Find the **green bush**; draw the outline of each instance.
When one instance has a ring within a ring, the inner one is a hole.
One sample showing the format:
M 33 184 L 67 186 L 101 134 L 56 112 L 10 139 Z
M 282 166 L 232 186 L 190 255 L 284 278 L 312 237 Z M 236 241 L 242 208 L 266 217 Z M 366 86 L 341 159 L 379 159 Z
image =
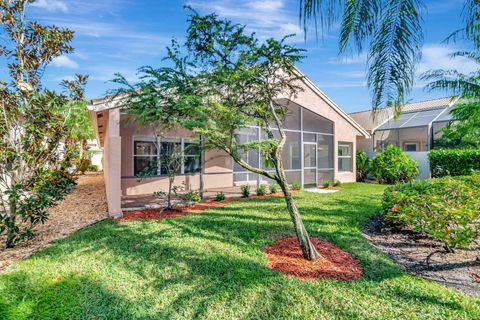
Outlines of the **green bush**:
M 395 223 L 411 227 L 414 232 L 424 233 L 443 243 L 445 250 L 451 252 L 457 247 L 468 247 L 477 236 L 480 230 L 480 175 L 476 174 L 469 177 L 446 177 L 420 181 L 392 186 L 386 189 L 384 193 L 382 207 L 387 219 Z
M 224 201 L 226 197 L 224 193 L 222 192 L 220 192 L 216 194 L 214 200 L 217 201 Z
M 364 150 L 357 150 L 356 157 L 356 171 L 357 181 L 360 182 L 364 182 L 366 179 L 370 169 L 371 161 Z
M 418 163 L 410 158 L 398 147 L 393 145 L 389 145 L 384 149 L 380 150 L 372 161 L 371 170 L 373 175 L 379 183 L 396 184 L 394 183 L 408 182 L 414 179 L 419 174 Z
M 199 193 L 195 191 L 189 191 L 191 192 L 187 192 L 184 196 L 184 199 L 189 202 L 200 202 L 202 199 Z
M 323 182 L 323 187 L 325 188 L 329 188 L 331 186 L 331 182 L 328 180 L 327 180 Z
M 99 171 L 99 167 L 98 165 L 90 164 L 87 169 L 87 171 L 93 172 L 97 172 Z
M 292 190 L 296 190 L 297 191 L 302 189 L 302 186 L 300 182 L 298 181 L 294 181 L 292 184 Z
M 77 165 L 76 169 L 83 174 L 87 171 L 91 164 L 91 160 L 87 158 L 82 158 L 84 159 L 80 159 Z
M 337 180 L 338 181 L 334 181 L 336 182 L 332 185 L 335 187 L 339 187 L 342 186 L 342 182 Z
M 263 184 L 261 185 L 256 188 L 256 192 L 257 196 L 262 196 L 266 195 L 267 191 L 267 186 Z
M 456 176 L 469 175 L 475 170 L 480 170 L 480 150 L 469 150 L 452 149 L 448 150 L 431 150 L 428 155 L 429 159 L 430 167 L 433 177 Z
M 249 185 L 243 185 L 241 188 L 242 197 L 247 198 L 250 196 L 250 189 Z
M 272 194 L 276 194 L 278 191 L 278 185 L 274 184 L 271 184 L 269 187 L 271 195 Z

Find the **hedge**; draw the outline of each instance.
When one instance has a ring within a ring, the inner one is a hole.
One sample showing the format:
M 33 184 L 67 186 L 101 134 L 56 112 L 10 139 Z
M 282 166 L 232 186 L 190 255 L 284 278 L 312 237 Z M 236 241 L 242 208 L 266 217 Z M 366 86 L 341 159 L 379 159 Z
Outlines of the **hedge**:
M 428 156 L 429 158 L 430 167 L 433 177 L 454 176 L 470 175 L 474 170 L 480 170 L 480 150 L 452 149 L 447 150 L 431 150 Z

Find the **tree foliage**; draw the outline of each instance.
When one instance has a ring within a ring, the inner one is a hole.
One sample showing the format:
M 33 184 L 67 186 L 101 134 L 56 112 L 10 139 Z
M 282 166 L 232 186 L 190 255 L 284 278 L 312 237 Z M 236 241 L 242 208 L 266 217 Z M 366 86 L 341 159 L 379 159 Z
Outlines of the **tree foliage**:
M 62 196 L 64 192 L 53 193 L 49 187 L 41 187 L 53 183 L 62 184 L 68 178 L 62 174 L 51 173 L 49 169 L 56 169 L 59 158 L 58 146 L 64 137 L 64 133 L 68 128 L 64 122 L 66 120 L 58 110 L 62 110 L 74 100 L 81 99 L 78 95 L 81 89 L 70 91 L 70 97 L 42 88 L 41 79 L 47 65 L 56 57 L 70 52 L 74 49 L 69 45 L 73 37 L 73 31 L 53 26 L 43 26 L 34 21 L 28 21 L 25 16 L 25 8 L 33 0 L 18 0 L 10 1 L 0 0 L 0 22 L 5 41 L 0 50 L 0 55 L 6 62 L 9 72 L 9 80 L 0 81 L 0 212 L 0 233 L 7 233 L 7 247 L 14 246 L 17 242 L 32 235 L 32 229 L 35 224 L 47 220 L 46 209 Z M 68 190 L 65 184 L 63 189 Z
M 294 64 L 302 59 L 302 51 L 286 43 L 286 38 L 279 40 L 271 39 L 261 42 L 254 35 L 245 32 L 245 27 L 219 18 L 214 14 L 201 16 L 194 12 L 189 17 L 187 32 L 187 39 L 183 45 L 175 41 L 169 46 L 166 66 L 160 68 L 144 67 L 139 70 L 143 80 L 136 84 L 131 84 L 120 76 L 115 81 L 123 86 L 115 93 L 120 102 L 142 124 L 151 124 L 177 123 L 204 137 L 204 148 L 220 149 L 228 154 L 241 166 L 247 170 L 264 176 L 277 182 L 284 193 L 288 208 L 305 257 L 309 259 L 320 257 L 310 241 L 292 197 L 285 176 L 281 154 L 286 140 L 283 124 L 288 107 L 277 98 L 281 97 L 292 98 L 301 88 L 301 76 L 295 68 Z M 265 135 L 265 139 L 244 143 L 240 142 L 239 135 L 243 131 L 248 129 L 250 125 L 258 125 Z M 252 150 L 258 150 L 270 168 L 256 167 L 246 161 L 246 154 Z

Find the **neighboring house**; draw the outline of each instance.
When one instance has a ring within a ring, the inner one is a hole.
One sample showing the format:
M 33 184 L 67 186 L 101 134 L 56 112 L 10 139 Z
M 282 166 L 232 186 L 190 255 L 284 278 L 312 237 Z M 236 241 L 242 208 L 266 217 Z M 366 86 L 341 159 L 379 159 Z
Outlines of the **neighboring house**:
M 176 178 L 175 185 L 184 184 L 187 190 L 199 189 L 199 172 L 203 169 L 205 189 L 233 187 L 237 185 L 266 183 L 266 179 L 245 170 L 235 163 L 230 156 L 220 150 L 208 150 L 204 152 L 205 165 L 201 169 L 198 148 L 198 140 L 189 130 L 181 129 L 161 134 L 163 138 L 156 138 L 154 127 L 139 127 L 108 98 L 93 100 L 89 108 L 99 144 L 104 153 L 103 164 L 109 213 L 114 216 L 121 215 L 121 196 L 151 194 L 156 191 L 167 191 L 168 181 L 164 171 L 161 167 L 157 176 L 141 181 L 135 176 L 164 152 L 169 152 L 175 144 L 185 150 L 185 164 Z M 289 111 L 285 121 L 287 141 L 283 151 L 283 158 L 287 179 L 291 183 L 297 181 L 306 186 L 318 186 L 327 180 L 331 181 L 352 182 L 356 180 L 355 154 L 357 138 L 368 139 L 368 133 L 308 79 L 304 78 L 301 84 L 304 89 L 291 99 L 279 97 L 278 101 L 287 106 Z M 238 131 L 238 138 L 242 143 L 264 137 L 259 127 L 252 126 Z M 256 166 L 261 162 L 259 153 L 251 150 L 247 157 L 248 162 Z
M 90 155 L 91 164 L 97 166 L 99 171 L 103 171 L 103 153 L 96 139 L 90 139 L 92 140 L 88 140 L 87 144 Z
M 427 156 L 428 151 L 434 148 L 435 143 L 442 135 L 442 130 L 452 119 L 450 111 L 453 106 L 457 101 L 456 98 L 448 97 L 438 99 L 406 104 L 401 108 L 403 113 L 395 120 L 393 107 L 380 110 L 373 114 L 371 110 L 352 113 L 349 115 L 371 135 L 367 138 L 361 137 L 357 139 L 357 149 L 361 149 L 365 151 L 369 157 L 373 157 L 377 151 L 390 144 L 393 144 L 400 147 L 412 158 L 419 162 L 420 173 L 419 178 L 428 178 L 430 173 Z

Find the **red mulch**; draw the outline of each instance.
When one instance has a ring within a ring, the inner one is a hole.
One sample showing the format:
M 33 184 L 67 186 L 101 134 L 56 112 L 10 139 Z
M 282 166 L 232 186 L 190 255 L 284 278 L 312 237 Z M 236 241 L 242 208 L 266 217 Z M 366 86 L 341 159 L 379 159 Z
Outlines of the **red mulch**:
M 302 252 L 296 237 L 295 236 L 284 238 L 265 248 L 268 258 L 268 267 L 294 277 L 304 280 L 309 280 L 330 279 L 348 281 L 352 281 L 360 279 L 363 274 L 363 270 L 359 262 L 348 253 L 342 250 L 331 243 L 317 238 L 311 238 L 312 242 L 318 251 L 323 257 L 314 261 L 310 261 L 303 258 Z
M 122 221 L 151 220 L 159 220 L 169 218 L 175 218 L 185 216 L 190 214 L 199 213 L 210 208 L 222 207 L 228 204 L 228 202 L 238 200 L 255 199 L 273 197 L 282 197 L 283 195 L 279 193 L 275 194 L 270 194 L 265 196 L 261 196 L 253 195 L 247 198 L 229 198 L 223 201 L 213 201 L 211 200 L 198 203 L 191 206 L 178 206 L 171 210 L 166 210 L 162 212 L 159 208 L 154 209 L 134 210 L 128 211 L 124 211 L 122 217 L 117 219 L 118 221 Z
M 124 211 L 122 217 L 117 219 L 119 221 L 131 221 L 147 219 L 150 220 L 157 220 L 169 218 L 175 218 L 184 216 L 195 213 L 199 213 L 210 208 L 214 208 L 224 206 L 227 204 L 227 201 L 209 201 L 195 204 L 191 206 L 187 206 L 177 207 L 173 209 L 161 211 L 161 209 L 150 209 L 140 210 Z

